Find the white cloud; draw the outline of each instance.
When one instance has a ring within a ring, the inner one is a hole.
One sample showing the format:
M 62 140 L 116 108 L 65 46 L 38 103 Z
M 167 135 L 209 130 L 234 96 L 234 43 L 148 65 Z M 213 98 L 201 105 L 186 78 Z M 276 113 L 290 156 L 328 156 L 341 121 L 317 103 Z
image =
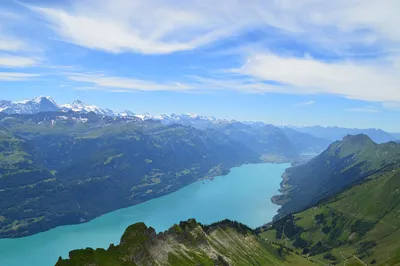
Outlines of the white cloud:
M 21 81 L 32 78 L 40 76 L 39 74 L 24 73 L 14 72 L 0 72 L 0 81 Z
M 85 1 L 97 5 L 95 11 L 87 5 L 77 4 L 77 12 L 68 12 L 64 10 L 47 8 L 32 8 L 51 22 L 51 26 L 63 40 L 87 47 L 117 53 L 125 51 L 132 51 L 147 54 L 161 54 L 194 49 L 231 35 L 236 31 L 239 25 L 234 23 L 229 26 L 229 22 L 232 18 L 221 18 L 217 15 L 227 16 L 218 11 L 218 15 L 210 13 L 212 7 L 198 6 L 198 11 L 192 6 L 187 6 L 181 3 L 179 9 L 176 3 L 166 3 L 172 1 L 130 1 L 120 0 L 116 1 L 102 0 L 98 2 Z
M 255 49 L 242 37 L 243 47 L 229 47 L 231 53 L 236 50 L 247 55 L 247 61 L 233 72 L 236 76 L 230 77 L 226 74 L 210 78 L 200 77 L 193 77 L 186 83 L 164 83 L 125 77 L 115 77 L 98 74 L 72 74 L 68 77 L 73 81 L 90 84 L 82 87 L 117 91 L 154 90 L 191 91 L 221 89 L 229 89 L 253 93 L 273 92 L 295 94 L 331 94 L 353 99 L 381 103 L 388 108 L 400 103 L 400 60 L 396 58 L 400 41 L 400 17 L 397 12 L 400 8 L 400 0 L 339 0 L 335 1 L 317 0 L 247 0 L 194 0 L 188 1 L 166 0 L 76 0 L 69 6 L 58 7 L 28 6 L 35 12 L 40 15 L 61 40 L 85 47 L 114 53 L 131 52 L 147 54 L 163 54 L 196 49 L 230 37 L 236 37 L 253 30 L 264 30 L 278 39 L 284 35 L 303 44 L 307 44 L 313 48 L 337 53 L 344 58 L 334 61 L 326 61 L 308 56 L 274 54 L 266 51 L 263 46 L 269 40 L 260 40 Z M 370 52 L 375 57 L 367 61 L 356 58 Z M 362 46 L 369 49 L 356 49 Z M 292 51 L 298 52 L 295 46 Z
M 0 50 L 9 51 L 16 51 L 27 50 L 27 44 L 22 41 L 17 39 L 4 36 L 0 36 Z
M 4 55 L 0 55 L 0 67 L 11 68 L 29 67 L 37 65 L 40 62 L 36 59 L 28 57 L 16 56 Z
M 103 75 L 99 74 L 73 74 L 68 77 L 72 81 L 84 83 L 88 83 L 93 86 L 80 86 L 80 88 L 91 89 L 106 90 L 118 92 L 137 91 L 166 91 L 164 90 L 173 91 L 184 91 L 188 90 L 193 89 L 191 86 L 177 82 L 175 83 L 159 83 L 151 81 L 139 79 L 122 77 L 108 76 Z
M 308 56 L 300 58 L 296 57 L 285 57 L 261 52 L 257 54 L 250 56 L 244 65 L 235 71 L 246 76 L 265 81 L 274 81 L 284 85 L 276 87 L 277 92 L 297 94 L 332 94 L 345 97 L 351 99 L 355 99 L 372 102 L 400 102 L 400 70 L 395 66 L 394 61 L 380 62 L 354 62 L 348 61 L 326 62 L 317 60 Z
M 400 17 L 398 13 L 400 2 L 396 0 L 340 0 L 336 1 L 316 0 L 250 0 L 246 1 L 236 0 L 193 0 L 189 1 L 167 0 L 76 0 L 72 6 L 62 8 L 30 7 L 43 16 L 58 35 L 65 41 L 87 47 L 116 53 L 130 51 L 148 54 L 161 54 L 194 49 L 231 36 L 236 36 L 246 30 L 257 29 L 278 28 L 304 41 L 330 48 L 334 46 L 348 47 L 357 43 L 368 44 L 378 43 L 387 45 L 400 42 Z

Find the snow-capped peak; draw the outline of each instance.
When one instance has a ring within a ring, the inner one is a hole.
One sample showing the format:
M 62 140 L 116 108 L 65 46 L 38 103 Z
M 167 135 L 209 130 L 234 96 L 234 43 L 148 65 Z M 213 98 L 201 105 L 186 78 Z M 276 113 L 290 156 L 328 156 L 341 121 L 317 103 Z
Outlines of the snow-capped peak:
M 5 112 L 11 114 L 29 114 L 42 112 L 55 111 L 59 110 L 58 106 L 51 97 L 47 96 L 40 96 L 33 99 L 13 102 L 9 101 L 2 101 L 1 112 Z
M 79 112 L 83 112 L 87 113 L 90 112 L 94 112 L 94 113 L 106 116 L 117 116 L 117 114 L 113 111 L 109 109 L 103 109 L 98 107 L 94 105 L 89 105 L 80 100 L 76 100 L 71 104 L 66 104 L 60 105 L 60 110 L 66 112 L 70 111 Z
M 47 96 L 40 96 L 35 98 L 31 101 L 33 101 L 39 104 L 45 101 L 45 102 L 48 101 L 52 103 L 53 105 L 57 106 L 56 102 L 51 98 L 53 97 Z
M 118 113 L 119 116 L 124 117 L 135 116 L 135 112 L 134 114 L 133 112 L 129 110 L 125 110 L 122 112 Z
M 86 113 L 93 112 L 99 115 L 117 117 L 136 117 L 142 120 L 158 120 L 167 125 L 170 124 L 181 124 L 195 126 L 203 126 L 212 123 L 217 123 L 223 121 L 211 116 L 202 116 L 194 113 L 176 114 L 150 115 L 149 113 L 137 114 L 129 110 L 124 111 L 119 113 L 109 109 L 104 108 L 100 108 L 94 105 L 87 104 L 80 100 L 76 100 L 71 103 L 58 105 L 50 96 L 40 96 L 33 99 L 15 102 L 7 101 L 0 101 L 0 112 L 3 112 L 11 114 L 31 114 L 50 111 L 55 112 L 70 112 L 70 111 L 82 113 Z

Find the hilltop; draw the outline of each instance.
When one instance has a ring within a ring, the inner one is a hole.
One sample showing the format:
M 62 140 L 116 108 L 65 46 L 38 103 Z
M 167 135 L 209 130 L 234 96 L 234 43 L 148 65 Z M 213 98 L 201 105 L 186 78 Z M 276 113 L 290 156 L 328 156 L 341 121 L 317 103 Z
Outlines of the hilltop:
M 394 142 L 390 142 L 382 144 L 376 144 L 367 135 L 362 134 L 353 136 L 349 135 L 343 138 L 343 140 L 332 143 L 326 150 L 316 157 L 304 164 L 289 168 L 284 172 L 281 188 L 281 194 L 274 197 L 273 201 L 282 206 L 280 210 L 280 217 L 288 213 L 300 211 L 307 207 L 315 204 L 319 201 L 323 199 L 334 195 L 349 187 L 365 181 L 367 178 L 376 173 L 390 171 L 397 169 L 400 165 L 400 144 Z
M 379 265 L 397 265 L 400 261 L 400 194 L 400 144 L 393 142 L 382 144 L 376 144 L 366 135 L 346 136 L 342 141 L 333 143 L 327 150 L 306 164 L 288 169 L 285 176 L 282 190 L 285 194 L 274 199 L 282 204 L 281 212 L 272 224 L 259 229 L 263 238 L 279 243 L 327 264 L 366 265 L 374 264 Z
M 194 219 L 172 226 L 169 230 L 157 234 L 153 228 L 148 228 L 144 223 L 138 223 L 128 227 L 122 237 L 119 245 L 111 245 L 107 250 L 101 249 L 94 250 L 89 248 L 82 250 L 77 250 L 69 252 L 69 259 L 60 259 L 55 266 L 86 266 L 91 265 L 102 266 L 111 265 L 115 266 L 154 265 L 258 265 L 314 265 L 314 264 L 282 247 L 270 244 L 257 236 L 254 231 L 242 224 L 227 220 L 206 226 L 198 223 Z

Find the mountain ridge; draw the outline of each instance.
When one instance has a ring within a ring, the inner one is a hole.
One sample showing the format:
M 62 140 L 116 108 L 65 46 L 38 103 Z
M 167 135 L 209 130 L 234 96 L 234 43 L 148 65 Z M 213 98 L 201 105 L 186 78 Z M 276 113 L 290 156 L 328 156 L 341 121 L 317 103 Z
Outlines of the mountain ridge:
M 100 115 L 119 117 L 136 117 L 143 120 L 158 120 L 167 125 L 177 123 L 189 126 L 193 126 L 202 129 L 212 126 L 217 126 L 221 124 L 240 122 L 233 119 L 219 119 L 213 116 L 204 116 L 190 113 L 180 114 L 172 114 L 152 115 L 148 113 L 137 114 L 129 110 L 125 110 L 120 112 L 105 108 L 100 108 L 94 105 L 86 104 L 80 100 L 76 100 L 70 104 L 58 104 L 49 96 L 40 96 L 33 99 L 13 102 L 11 101 L 0 100 L 0 113 L 3 112 L 10 114 L 32 114 L 40 112 L 53 111 L 59 111 L 66 112 L 71 111 L 88 113 L 93 112 Z M 371 137 L 375 142 L 382 143 L 396 140 L 398 136 L 394 136 L 380 129 L 355 129 L 332 126 L 331 127 L 313 126 L 296 126 L 282 125 L 278 127 L 284 130 L 291 129 L 299 132 L 308 134 L 322 140 L 334 141 L 342 139 L 345 135 L 349 134 L 354 135 L 364 133 Z M 267 125 L 267 123 L 252 121 L 242 121 L 242 123 L 255 126 L 263 125 Z M 41 101 L 47 102 L 43 106 L 39 105 Z M 322 144 L 322 148 L 326 147 Z
M 207 265 L 211 266 L 218 265 L 224 266 L 231 265 L 288 265 L 292 263 L 299 265 L 314 265 L 314 264 L 282 247 L 272 245 L 257 236 L 253 230 L 242 224 L 226 220 L 209 225 L 201 225 L 193 219 L 172 226 L 169 230 L 157 234 L 153 228 L 149 228 L 143 223 L 134 224 L 128 227 L 123 234 L 119 245 L 112 245 L 107 249 L 98 249 L 94 250 L 90 248 L 71 251 L 68 259 L 59 259 L 55 266 L 101 265 L 111 265 L 115 266 L 154 265 Z
M 393 142 L 378 144 L 374 142 L 366 134 L 360 134 L 355 136 L 349 135 L 345 136 L 342 141 L 337 141 L 333 143 L 322 153 L 304 164 L 288 168 L 283 175 L 283 180 L 281 184 L 280 195 L 275 195 L 272 201 L 282 206 L 280 207 L 278 218 L 288 213 L 300 211 L 305 208 L 325 198 L 333 195 L 348 187 L 364 180 L 376 172 L 392 170 L 400 166 L 400 144 Z
M 383 143 L 396 140 L 397 137 L 381 129 L 375 128 L 360 129 L 356 128 L 347 128 L 335 126 L 324 127 L 320 126 L 287 126 L 287 125 L 282 128 L 289 128 L 294 129 L 300 132 L 307 133 L 319 138 L 327 139 L 331 141 L 335 141 L 340 140 L 347 135 L 352 135 L 365 134 L 369 136 L 373 141 L 379 143 Z

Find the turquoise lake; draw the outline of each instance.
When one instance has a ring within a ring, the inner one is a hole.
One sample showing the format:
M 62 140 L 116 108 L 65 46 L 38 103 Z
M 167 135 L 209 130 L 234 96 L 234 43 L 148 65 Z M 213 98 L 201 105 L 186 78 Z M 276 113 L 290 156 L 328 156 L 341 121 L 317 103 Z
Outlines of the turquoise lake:
M 28 237 L 13 239 L 0 239 L 0 266 L 51 266 L 55 264 L 59 256 L 66 257 L 70 250 L 88 247 L 98 247 L 107 248 L 110 243 L 117 244 L 126 227 L 133 223 L 141 221 L 154 228 L 158 231 L 164 231 L 177 222 L 193 218 L 204 224 L 212 223 L 226 218 L 244 223 L 253 228 L 257 227 L 272 220 L 279 207 L 271 202 L 271 196 L 276 195 L 282 180 L 281 176 L 289 164 L 269 164 L 250 164 L 232 168 L 228 175 L 217 177 L 213 180 L 199 181 L 168 195 L 134 206 L 112 212 L 99 217 L 89 222 L 77 225 L 69 225 L 60 227 Z

